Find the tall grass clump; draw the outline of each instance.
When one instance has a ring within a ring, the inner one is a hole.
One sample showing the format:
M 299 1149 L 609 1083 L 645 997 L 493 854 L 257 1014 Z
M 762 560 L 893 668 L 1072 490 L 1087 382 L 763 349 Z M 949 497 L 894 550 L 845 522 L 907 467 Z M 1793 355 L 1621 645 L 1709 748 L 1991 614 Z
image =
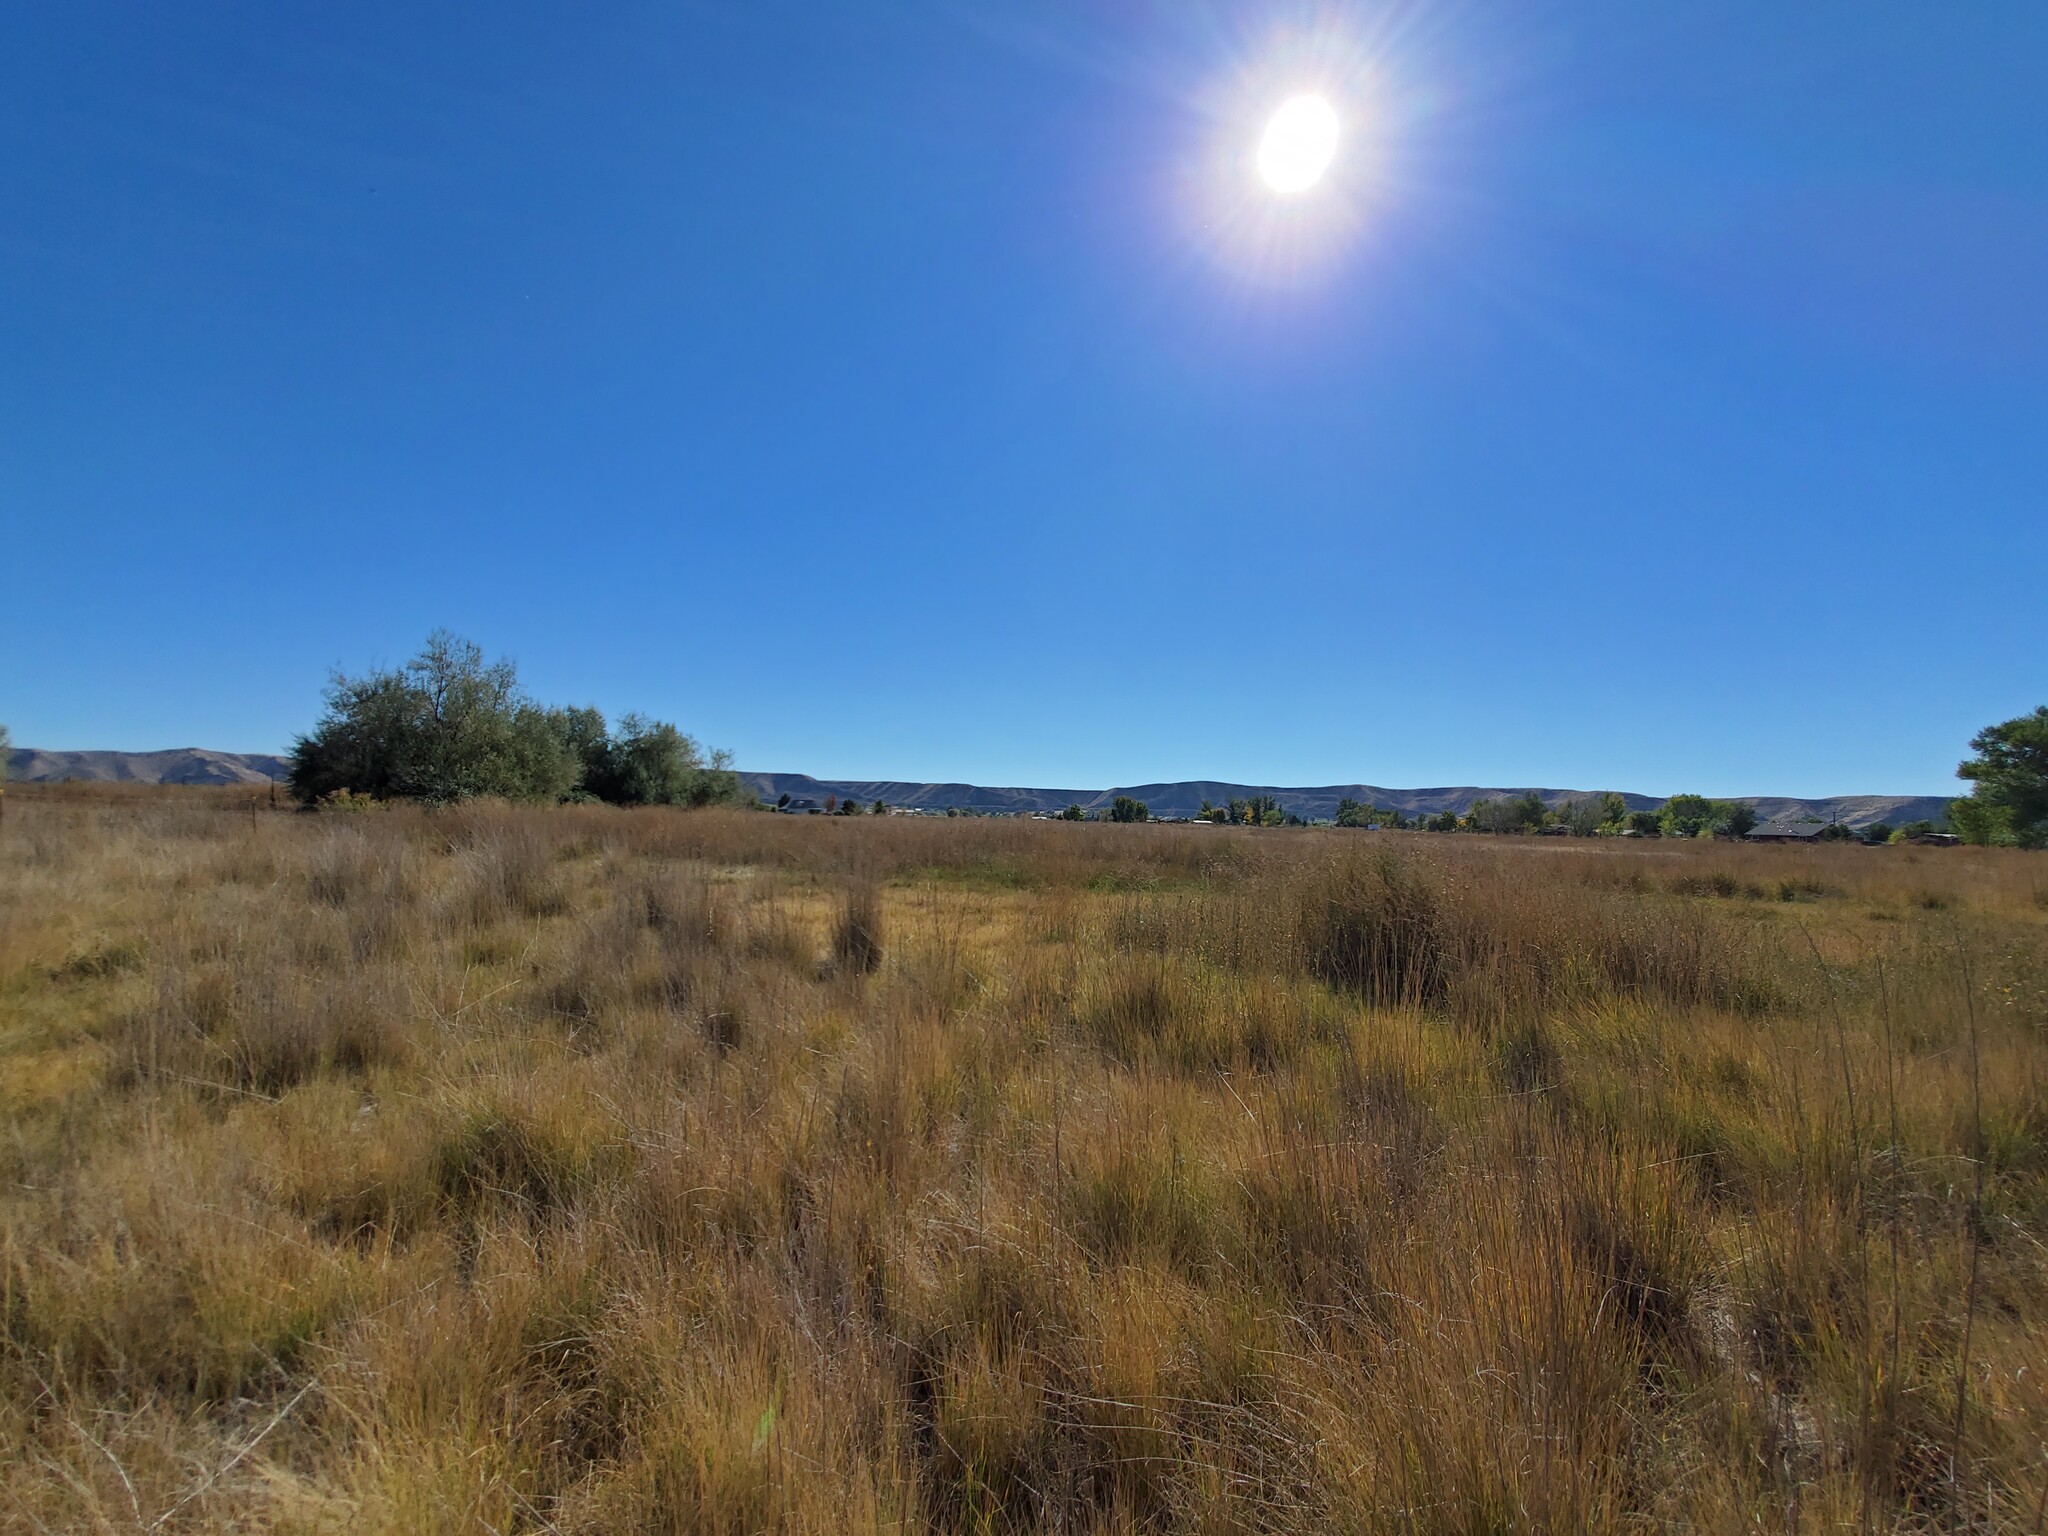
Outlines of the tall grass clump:
M 860 880 L 850 885 L 843 894 L 832 932 L 832 955 L 836 964 L 847 973 L 864 975 L 880 968 L 883 954 L 883 925 L 880 895 L 873 881 Z
M 1311 975 L 1330 985 L 1351 990 L 1378 1004 L 1439 1004 L 1445 999 L 1459 960 L 1440 894 L 1425 871 L 1386 852 L 1371 858 L 1337 858 L 1293 881 L 1296 945 L 1301 964 Z

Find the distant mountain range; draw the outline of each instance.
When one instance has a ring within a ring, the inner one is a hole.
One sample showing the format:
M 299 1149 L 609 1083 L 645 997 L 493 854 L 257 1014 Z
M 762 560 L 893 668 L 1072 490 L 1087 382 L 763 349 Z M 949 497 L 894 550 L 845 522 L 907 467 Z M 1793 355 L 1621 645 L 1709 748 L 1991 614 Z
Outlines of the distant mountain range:
M 958 783 L 922 784 L 900 781 L 836 781 L 798 774 L 742 772 L 741 782 L 770 805 L 783 795 L 822 802 L 828 795 L 865 804 L 879 799 L 894 807 L 924 810 L 965 809 L 993 812 L 1056 812 L 1074 804 L 1087 811 L 1107 808 L 1118 795 L 1144 802 L 1154 816 L 1193 817 L 1204 800 L 1219 805 L 1234 799 L 1270 796 L 1285 810 L 1311 820 L 1334 820 L 1339 801 L 1346 798 L 1415 817 L 1449 810 L 1463 815 L 1479 799 L 1510 799 L 1532 792 L 1551 806 L 1601 792 L 1550 788 L 1469 786 L 1405 789 L 1359 784 L 1306 787 L 1263 786 L 1214 781 L 1187 781 L 1141 784 L 1102 790 L 985 787 Z M 1797 819 L 1809 815 L 1855 828 L 1881 821 L 1894 825 L 1945 818 L 1948 797 L 1844 796 L 1813 799 L 1744 796 L 1762 820 Z M 1621 791 L 1631 810 L 1654 810 L 1665 798 Z
M 1118 795 L 1142 800 L 1156 817 L 1192 817 L 1206 798 L 1212 804 L 1270 795 L 1285 810 L 1312 820 L 1333 820 L 1341 798 L 1417 816 L 1449 810 L 1462 814 L 1478 799 L 1510 799 L 1531 792 L 1552 806 L 1599 791 L 1544 788 L 1466 786 L 1406 790 L 1360 784 L 1302 787 L 1249 785 L 1215 781 L 1183 781 L 1094 789 L 989 787 L 958 783 L 823 780 L 802 774 L 742 772 L 741 783 L 771 805 L 783 795 L 822 802 L 828 796 L 919 810 L 958 809 L 1002 813 L 1056 812 L 1076 803 L 1085 811 L 1107 808 Z M 62 752 L 23 748 L 8 753 L 8 778 L 28 782 L 71 780 L 160 784 L 262 784 L 285 778 L 288 760 L 278 755 L 229 753 L 196 748 L 137 753 L 105 751 Z M 1948 797 L 1856 796 L 1819 798 L 1745 797 L 1763 820 L 1792 820 L 1810 816 L 1855 828 L 1883 820 L 1893 825 L 1945 817 Z M 1630 809 L 1655 809 L 1664 803 L 1661 797 L 1621 792 Z
M 193 748 L 133 753 L 110 751 L 49 751 L 21 747 L 7 752 L 7 779 L 17 782 L 75 781 L 189 785 L 263 784 L 284 779 L 288 772 L 287 759 L 268 754 L 240 754 Z

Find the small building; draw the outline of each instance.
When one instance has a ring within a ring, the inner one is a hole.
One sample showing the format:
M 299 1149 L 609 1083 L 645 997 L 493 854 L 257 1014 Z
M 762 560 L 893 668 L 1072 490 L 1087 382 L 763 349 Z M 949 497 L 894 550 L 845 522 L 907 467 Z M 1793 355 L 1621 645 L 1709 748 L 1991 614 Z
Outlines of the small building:
M 1955 834 L 1940 832 L 1927 832 L 1914 835 L 1907 840 L 1912 844 L 1931 846 L 1960 846 L 1961 838 Z
M 1767 822 L 1758 826 L 1746 834 L 1746 841 L 1765 843 L 1815 843 L 1835 824 L 1809 816 L 1798 819 Z

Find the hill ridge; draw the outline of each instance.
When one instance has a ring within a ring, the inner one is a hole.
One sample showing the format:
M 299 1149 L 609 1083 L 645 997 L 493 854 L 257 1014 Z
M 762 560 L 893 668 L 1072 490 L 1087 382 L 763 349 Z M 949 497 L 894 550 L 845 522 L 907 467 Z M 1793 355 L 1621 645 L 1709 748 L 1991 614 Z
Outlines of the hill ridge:
M 139 752 L 103 751 L 59 751 L 16 747 L 7 753 L 7 780 L 14 782 L 76 781 L 190 785 L 263 784 L 282 780 L 289 771 L 287 758 L 274 754 L 243 754 L 191 747 Z
M 1206 780 L 1164 781 L 1093 790 L 1021 788 L 889 781 L 821 779 L 805 774 L 741 772 L 741 782 L 770 805 L 783 794 L 822 801 L 828 795 L 916 810 L 963 810 L 1054 813 L 1074 803 L 1086 811 L 1105 809 L 1122 794 L 1143 801 L 1155 816 L 1194 816 L 1204 799 L 1213 804 L 1263 795 L 1272 797 L 1285 810 L 1309 819 L 1333 820 L 1339 800 L 1346 798 L 1413 816 L 1452 811 L 1462 815 L 1479 799 L 1509 799 L 1533 792 L 1550 806 L 1606 791 L 1525 786 L 1513 787 L 1457 786 L 1403 789 L 1357 783 L 1319 786 L 1270 786 Z M 1949 796 L 1847 795 L 1832 797 L 1740 796 L 1764 820 L 1812 815 L 1856 828 L 1882 821 L 1894 824 L 1944 818 Z M 1669 798 L 1616 790 L 1631 810 L 1656 810 Z
M 1272 797 L 1287 811 L 1312 819 L 1334 819 L 1338 800 L 1348 798 L 1413 816 L 1467 811 L 1476 800 L 1511 798 L 1533 792 L 1551 806 L 1603 791 L 1535 787 L 1445 786 L 1403 789 L 1359 783 L 1316 786 L 1253 785 L 1213 780 L 1164 781 L 1097 789 L 984 786 L 965 783 L 823 779 L 804 774 L 742 771 L 741 783 L 771 805 L 783 794 L 822 801 L 827 795 L 917 810 L 957 809 L 994 813 L 1052 813 L 1076 803 L 1085 811 L 1107 808 L 1118 795 L 1143 800 L 1156 816 L 1194 816 L 1204 798 L 1214 803 L 1263 795 Z M 284 779 L 289 761 L 278 754 L 244 754 L 188 747 L 145 752 L 73 751 L 15 748 L 8 753 L 8 779 L 29 782 L 69 780 L 161 784 L 261 784 Z M 1764 820 L 1813 816 L 1858 828 L 1882 820 L 1895 824 L 1944 817 L 1948 796 L 1845 795 L 1829 797 L 1742 796 Z M 1656 809 L 1666 798 L 1618 790 L 1631 810 Z

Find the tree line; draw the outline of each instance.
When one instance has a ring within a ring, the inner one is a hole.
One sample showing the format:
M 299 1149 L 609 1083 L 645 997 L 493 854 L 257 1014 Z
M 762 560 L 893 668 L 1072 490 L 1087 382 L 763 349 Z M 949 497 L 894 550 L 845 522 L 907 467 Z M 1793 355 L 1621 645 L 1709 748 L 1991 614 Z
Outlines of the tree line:
M 1129 796 L 1120 795 L 1115 797 L 1109 809 L 1085 812 L 1079 804 L 1071 804 L 1056 815 L 1055 819 L 1066 821 L 1108 821 L 1118 823 L 1138 823 L 1150 820 L 1150 809 L 1146 803 Z
M 1567 800 L 1553 806 L 1533 792 L 1506 799 L 1483 798 L 1473 802 L 1463 814 L 1450 810 L 1413 817 L 1397 808 L 1377 807 L 1348 798 L 1339 800 L 1336 815 L 1337 826 L 1449 832 L 1479 832 L 1503 835 L 1544 832 L 1579 836 L 1694 837 L 1742 837 L 1757 824 L 1753 809 L 1741 802 L 1712 800 L 1692 793 L 1674 796 L 1658 810 L 1631 810 L 1622 795 L 1611 791 Z

